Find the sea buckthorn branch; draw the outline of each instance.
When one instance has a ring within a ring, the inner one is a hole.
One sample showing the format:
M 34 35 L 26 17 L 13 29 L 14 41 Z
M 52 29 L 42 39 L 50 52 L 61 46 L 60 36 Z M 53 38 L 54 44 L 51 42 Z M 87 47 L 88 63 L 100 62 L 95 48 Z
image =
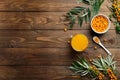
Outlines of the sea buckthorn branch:
M 66 16 L 66 20 L 68 20 L 70 22 L 69 25 L 70 23 L 69 28 L 72 28 L 74 26 L 76 19 L 78 23 L 81 28 L 83 22 L 87 22 L 91 21 L 91 19 L 94 15 L 98 14 L 99 10 L 101 6 L 104 1 L 105 0 L 77 0 L 80 2 L 84 3 L 88 5 L 90 5 L 90 7 L 79 6 L 72 9 L 68 12 Z
M 87 23 L 90 19 L 91 17 L 91 12 L 89 8 L 83 7 L 76 7 L 72 9 L 67 13 L 66 17 L 66 21 L 67 19 L 70 23 L 69 28 L 72 28 L 75 23 L 76 19 L 77 20 L 80 27 L 82 26 L 83 20 Z
M 117 80 L 117 78 L 113 71 L 109 68 L 107 70 L 108 77 L 109 75 L 110 80 Z
M 108 7 L 111 12 L 110 16 L 110 20 L 113 22 L 116 27 L 116 30 L 119 34 L 120 32 L 120 1 L 118 0 L 111 0 L 112 4 L 112 6 L 110 7 Z
M 105 77 L 109 77 L 110 79 L 111 80 L 118 80 L 115 73 L 116 69 L 116 65 L 115 67 L 116 63 L 117 62 L 113 60 L 113 59 L 114 58 L 108 55 L 106 58 L 104 58 L 101 56 L 100 56 L 96 59 L 94 59 L 91 61 L 90 62 L 84 58 L 81 58 L 78 56 L 79 59 L 77 61 L 73 62 L 71 66 L 69 67 L 73 72 L 74 70 L 74 74 L 73 75 L 88 76 L 88 74 L 91 78 L 95 79 L 104 80 Z

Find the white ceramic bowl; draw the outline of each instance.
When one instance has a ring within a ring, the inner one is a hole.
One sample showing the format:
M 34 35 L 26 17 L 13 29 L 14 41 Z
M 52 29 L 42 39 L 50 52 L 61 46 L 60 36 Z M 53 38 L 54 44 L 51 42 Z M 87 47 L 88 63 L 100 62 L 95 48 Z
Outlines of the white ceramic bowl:
M 108 17 L 106 15 L 102 14 L 98 14 L 94 16 L 91 21 L 91 28 L 95 33 L 99 34 L 103 34 L 107 32 L 109 30 L 110 26 L 110 21 Z M 100 32 L 94 29 L 92 25 L 93 20 L 98 16 L 102 16 L 107 19 L 108 22 L 108 26 L 107 27 L 104 31 Z

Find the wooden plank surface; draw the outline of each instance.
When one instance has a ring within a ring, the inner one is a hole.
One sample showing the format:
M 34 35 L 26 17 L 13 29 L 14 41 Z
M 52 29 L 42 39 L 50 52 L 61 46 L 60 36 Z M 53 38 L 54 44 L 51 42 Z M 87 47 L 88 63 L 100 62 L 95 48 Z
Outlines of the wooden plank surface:
M 77 0 L 19 0 L 0 0 L 0 80 L 91 80 L 88 78 L 84 77 L 82 78 L 71 76 L 72 72 L 68 69 L 72 62 L 77 59 L 76 54 L 80 55 L 80 57 L 84 57 L 89 60 L 90 59 L 97 58 L 97 56 L 101 54 L 101 55 L 106 56 L 106 52 L 91 40 L 94 35 L 96 35 L 100 37 L 101 41 L 111 52 L 115 57 L 116 62 L 117 60 L 117 67 L 119 72 L 120 70 L 120 58 L 119 60 L 120 54 L 119 55 L 120 50 L 120 35 L 115 33 L 115 27 L 112 23 L 110 29 L 107 33 L 102 35 L 98 35 L 94 33 L 91 31 L 89 23 L 85 24 L 80 29 L 76 21 L 74 28 L 71 30 L 66 31 L 68 32 L 64 32 L 64 28 L 69 27 L 65 24 L 69 23 L 64 21 L 65 20 L 65 16 L 64 15 L 72 8 L 76 6 L 83 6 L 90 7 L 84 4 L 77 4 Z M 77 33 L 82 33 L 86 35 L 89 39 L 89 45 L 87 49 L 83 52 L 79 53 L 73 50 L 68 42 L 69 39 L 70 41 L 71 35 L 79 34 Z M 105 14 L 105 15 L 109 16 L 110 12 L 106 6 L 108 6 L 111 4 L 109 0 L 105 0 L 105 1 L 102 6 L 99 13 Z M 96 45 L 97 49 L 93 49 Z M 105 38 L 107 41 L 106 43 L 104 40 Z M 118 77 L 120 80 L 120 77 L 118 73 Z M 108 80 L 107 77 L 106 80 Z
M 71 77 L 72 72 L 66 68 L 68 68 L 68 66 L 6 66 L 8 67 L 3 66 L 1 67 L 0 65 L 0 79 L 3 80 L 22 80 L 20 79 L 25 80 L 76 80 L 76 79 L 78 80 L 78 78 Z M 81 78 L 81 79 L 85 79 L 85 78 Z M 90 80 L 88 79 L 86 78 L 87 79 L 85 80 Z M 3 74 L 4 73 L 6 74 Z
M 58 29 L 62 29 L 62 30 L 67 27 L 68 27 L 68 21 L 65 21 L 65 14 L 68 12 L 23 12 L 25 13 L 21 12 L 0 12 L 0 29 L 20 29 L 18 30 L 23 29 L 46 29 L 44 30 L 49 29 L 55 30 Z M 73 29 L 90 29 L 90 27 L 89 23 L 88 23 L 80 28 L 81 27 L 78 27 L 77 21 Z M 111 13 L 109 12 L 101 12 L 99 12 L 106 15 Z M 114 25 L 112 23 L 110 29 L 115 29 Z
M 72 50 L 74 49 L 68 48 L 3 48 L 5 49 L 1 48 L 0 49 L 0 66 L 4 65 L 19 66 L 23 65 L 26 66 L 41 66 L 39 65 L 46 66 L 70 66 L 71 62 L 72 62 L 77 59 L 77 58 L 76 54 L 82 57 L 84 57 L 88 59 L 88 60 L 91 59 L 98 58 L 98 57 L 100 54 L 104 56 L 108 55 L 107 54 L 103 49 L 99 48 L 95 50 L 94 49 L 95 48 L 89 48 L 85 51 L 81 53 L 79 53 Z M 117 61 L 117 65 L 120 66 L 120 60 L 119 56 L 120 57 L 119 53 L 120 49 L 118 48 L 108 48 L 114 56 L 116 61 Z M 94 50 L 94 52 L 92 51 Z
M 72 39 L 71 38 L 71 35 L 74 35 L 80 33 L 84 34 L 88 37 L 89 41 L 89 47 L 94 47 L 95 43 L 93 43 L 92 38 L 92 36 L 96 35 L 98 35 L 91 32 L 93 31 L 89 30 L 70 30 L 66 32 L 63 31 L 65 30 L 1 30 L 0 33 L 0 47 L 6 47 L 4 48 L 12 47 L 16 48 L 14 47 L 25 48 L 23 47 L 32 48 L 49 47 L 69 47 L 68 40 Z M 120 47 L 120 45 L 116 45 L 119 44 L 116 39 L 116 34 L 115 30 L 108 30 L 110 31 L 105 34 L 107 35 L 99 35 L 101 40 L 107 48 L 108 47 Z M 108 42 L 104 42 L 104 39 L 108 40 L 106 41 Z
M 72 73 L 69 69 L 68 71 L 68 66 L 0 66 L 0 79 L 3 80 L 22 80 L 20 79 L 25 80 L 81 80 L 79 79 L 84 80 L 90 80 L 90 78 L 80 77 L 71 76 L 72 74 Z M 106 80 L 109 80 L 107 77 Z M 119 67 L 118 69 L 120 69 Z M 6 74 L 3 74 L 4 73 Z
M 46 12 L 47 11 L 52 12 L 50 11 L 55 12 L 67 11 L 76 6 L 82 5 L 80 6 L 87 6 L 83 4 L 77 4 L 77 0 L 20 0 L 22 1 L 14 0 L 3 0 L 5 1 L 1 0 L 0 1 L 0 11 L 9 11 L 7 12 L 12 11 L 42 11 Z M 107 1 L 109 0 L 105 0 L 105 2 L 101 8 L 101 11 L 109 11 L 106 6 L 107 5 L 111 4 Z

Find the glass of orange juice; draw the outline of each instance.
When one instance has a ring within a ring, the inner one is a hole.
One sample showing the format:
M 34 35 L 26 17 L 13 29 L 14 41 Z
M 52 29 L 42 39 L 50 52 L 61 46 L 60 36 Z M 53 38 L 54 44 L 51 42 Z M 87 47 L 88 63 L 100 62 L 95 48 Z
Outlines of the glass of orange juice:
M 83 34 L 77 34 L 73 36 L 71 40 L 71 45 L 74 50 L 80 52 L 84 51 L 88 46 L 88 40 L 87 36 L 86 36 Z

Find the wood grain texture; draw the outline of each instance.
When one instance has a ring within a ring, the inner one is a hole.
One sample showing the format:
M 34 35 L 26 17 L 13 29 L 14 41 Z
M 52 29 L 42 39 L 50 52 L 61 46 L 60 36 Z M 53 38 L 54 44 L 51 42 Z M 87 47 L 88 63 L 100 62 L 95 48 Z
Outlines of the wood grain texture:
M 76 52 L 71 48 L 0 48 L 0 66 L 10 65 L 13 66 L 23 66 L 21 65 L 28 66 L 41 66 L 39 65 L 46 66 L 57 66 L 55 65 L 60 66 L 67 66 L 71 65 L 72 62 L 77 59 L 76 53 L 77 54 L 81 57 L 84 57 L 89 60 L 89 59 L 93 59 L 98 57 L 100 54 L 104 56 L 108 55 L 107 54 L 102 48 L 97 48 L 99 49 L 94 50 L 94 48 L 89 48 L 85 50 L 86 51 L 80 53 Z M 119 59 L 120 55 L 119 56 L 120 49 L 118 48 L 116 49 L 112 48 L 108 48 L 115 57 L 116 62 L 117 60 L 117 65 L 120 66 L 120 57 Z
M 84 77 L 82 77 L 78 78 L 80 77 L 71 76 L 73 72 L 71 72 L 68 68 L 68 66 L 0 66 L 0 79 L 3 80 L 22 80 L 20 79 L 25 80 L 81 80 L 79 79 L 84 80 L 91 80 L 90 78 Z M 107 77 L 106 80 L 109 80 Z M 120 69 L 119 67 L 118 69 Z
M 77 21 L 75 24 L 73 29 L 66 32 L 64 32 L 64 28 L 68 27 L 69 26 L 65 24 L 69 23 L 63 20 L 65 20 L 65 16 L 64 16 L 67 12 L 68 11 L 74 7 L 79 6 L 83 6 L 90 7 L 84 4 L 77 4 L 77 0 L 19 0 L 0 0 L 0 80 L 90 80 L 90 78 L 84 77 L 78 78 L 80 77 L 71 76 L 72 72 L 68 69 L 68 65 L 69 67 L 73 61 L 77 59 L 76 55 L 77 53 L 80 57 L 84 57 L 89 60 L 90 59 L 97 58 L 97 56 L 101 54 L 105 57 L 106 56 L 106 52 L 91 40 L 94 35 L 96 35 L 100 37 L 101 41 L 110 51 L 115 57 L 116 62 L 117 60 L 117 67 L 119 72 L 120 70 L 120 58 L 119 60 L 120 54 L 119 55 L 120 50 L 120 35 L 115 33 L 115 27 L 112 23 L 110 29 L 107 33 L 102 35 L 98 35 L 94 33 L 91 31 L 89 23 L 84 23 L 84 24 L 80 29 L 78 26 Z M 68 42 L 69 39 L 70 41 L 70 36 L 73 35 L 77 34 L 80 33 L 84 34 L 88 37 L 89 41 L 89 45 L 87 49 L 83 52 L 79 53 L 73 50 Z M 105 0 L 99 12 L 108 16 L 110 12 L 106 6 L 108 6 L 111 4 L 109 0 Z M 97 49 L 93 49 L 96 45 Z M 107 42 L 103 41 L 107 39 Z M 118 73 L 118 78 L 120 79 L 119 75 Z M 109 80 L 107 77 L 105 80 Z
M 95 45 L 92 40 L 92 36 L 96 35 L 98 35 L 94 33 L 90 30 L 70 30 L 66 32 L 63 31 L 65 30 L 4 30 L 2 31 L 1 29 L 0 34 L 0 47 L 9 48 L 7 47 L 20 48 L 25 48 L 23 47 L 32 48 L 49 47 L 69 47 L 70 44 L 68 44 L 68 40 L 72 39 L 71 38 L 71 35 L 74 35 L 80 33 L 84 34 L 88 37 L 89 41 L 89 47 L 94 47 Z M 100 38 L 102 42 L 107 47 L 116 47 L 117 44 L 117 47 L 120 47 L 119 43 L 117 43 L 116 33 L 115 30 L 110 30 L 104 35 L 99 35 Z M 108 40 L 106 41 L 108 42 L 104 42 L 104 39 Z
M 70 76 L 72 72 L 68 69 L 68 66 L 6 66 L 8 67 L 3 66 L 1 67 L 0 68 L 0 79 L 3 80 L 22 80 L 20 79 L 25 80 L 76 80 L 76 78 L 73 78 Z M 85 78 L 88 80 L 90 79 Z M 81 79 L 83 79 L 82 77 Z M 6 74 L 3 74 L 4 73 Z
M 6 12 L 0 12 L 0 29 L 19 29 L 17 30 L 24 29 L 32 29 L 30 30 L 37 29 L 42 29 L 46 30 L 53 29 L 51 30 L 62 29 L 62 30 L 67 27 L 68 27 L 68 21 L 65 21 L 65 14 L 68 12 L 8 12 L 10 13 Z M 88 23 L 84 25 L 80 28 L 77 22 L 76 23 L 73 28 L 74 29 L 90 29 L 90 24 Z M 99 12 L 106 15 L 110 14 L 110 12 Z M 112 23 L 110 29 L 115 29 L 115 27 Z
M 14 0 L 3 0 L 5 1 L 1 0 L 0 1 L 0 11 L 20 11 L 18 12 L 23 11 L 42 11 L 47 12 L 45 11 L 54 12 L 60 12 L 67 11 L 76 6 L 82 5 L 80 6 L 87 6 L 83 4 L 77 4 L 77 0 L 20 0 L 22 1 Z M 109 11 L 106 6 L 107 5 L 108 5 L 111 3 L 107 0 L 105 0 L 105 1 L 101 8 L 101 11 Z

